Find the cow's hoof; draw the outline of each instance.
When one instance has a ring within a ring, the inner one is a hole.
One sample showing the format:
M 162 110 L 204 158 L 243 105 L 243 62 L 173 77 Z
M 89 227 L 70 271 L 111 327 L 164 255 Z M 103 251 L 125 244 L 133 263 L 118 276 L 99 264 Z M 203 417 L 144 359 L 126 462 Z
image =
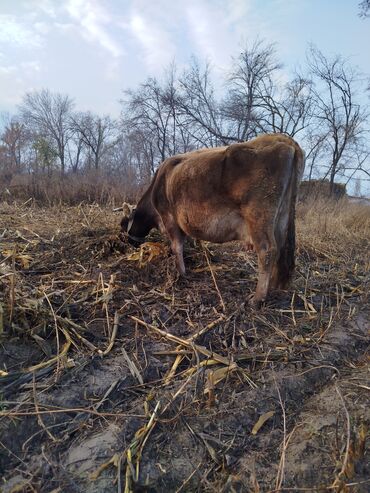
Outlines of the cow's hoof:
M 177 270 L 174 277 L 174 281 L 177 285 L 178 283 L 181 287 L 181 285 L 185 285 L 187 280 L 187 277 L 185 273 L 181 273 L 178 271 Z
M 259 310 L 261 307 L 264 301 L 258 298 L 254 295 L 250 295 L 248 302 L 249 306 L 256 310 Z

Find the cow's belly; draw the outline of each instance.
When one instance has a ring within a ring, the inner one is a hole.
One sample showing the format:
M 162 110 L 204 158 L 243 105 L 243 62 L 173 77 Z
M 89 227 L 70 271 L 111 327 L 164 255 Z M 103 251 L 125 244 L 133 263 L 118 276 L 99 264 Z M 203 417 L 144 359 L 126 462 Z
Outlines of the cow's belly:
M 247 225 L 245 221 L 238 210 L 224 209 L 220 211 L 216 211 L 206 207 L 200 208 L 196 211 L 189 210 L 178 215 L 177 219 L 180 227 L 187 235 L 193 238 L 216 243 L 222 243 L 235 240 L 250 241 L 250 237 Z

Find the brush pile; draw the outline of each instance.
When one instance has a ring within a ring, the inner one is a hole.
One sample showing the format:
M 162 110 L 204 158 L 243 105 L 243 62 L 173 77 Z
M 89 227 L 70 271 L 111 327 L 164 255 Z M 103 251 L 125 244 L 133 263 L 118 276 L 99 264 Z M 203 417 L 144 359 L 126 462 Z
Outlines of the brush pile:
M 256 285 L 256 254 L 244 251 L 240 244 L 216 245 L 190 242 L 185 246 L 186 279 L 178 279 L 167 241 L 155 232 L 139 250 L 134 250 L 118 232 L 119 216 L 97 205 L 88 206 L 39 208 L 29 201 L 25 204 L 0 204 L 0 470 L 4 479 L 0 489 L 5 492 L 192 492 L 299 491 L 300 487 L 313 491 L 368 491 L 370 474 L 366 436 L 370 418 L 367 376 L 370 309 L 369 296 L 370 266 L 370 207 L 345 203 L 300 205 L 297 215 L 298 240 L 297 267 L 291 290 L 276 293 L 259 312 L 251 309 L 246 301 Z

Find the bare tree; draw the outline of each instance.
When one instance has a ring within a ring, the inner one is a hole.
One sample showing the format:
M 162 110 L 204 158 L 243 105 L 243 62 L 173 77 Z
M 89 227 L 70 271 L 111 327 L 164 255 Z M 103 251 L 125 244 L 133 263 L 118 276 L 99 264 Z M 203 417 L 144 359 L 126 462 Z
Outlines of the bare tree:
M 81 153 L 81 144 L 83 143 L 89 150 L 93 158 L 93 165 L 95 169 L 99 169 L 102 156 L 111 142 L 115 125 L 109 116 L 100 117 L 89 112 L 72 115 L 71 120 L 71 127 L 77 138 L 76 145 L 76 151 Z
M 366 18 L 370 17 L 370 0 L 362 0 L 359 4 L 359 16 L 362 18 Z
M 305 160 L 305 171 L 308 181 L 314 180 L 314 173 L 320 174 L 320 164 L 321 160 L 325 153 L 326 149 L 326 141 L 327 135 L 314 126 L 310 126 L 305 136 L 305 147 L 306 151 Z
M 26 94 L 20 107 L 20 113 L 23 120 L 32 131 L 37 131 L 46 138 L 50 139 L 51 147 L 55 147 L 60 163 L 62 173 L 65 173 L 66 163 L 66 146 L 71 135 L 69 121 L 70 113 L 73 107 L 73 101 L 68 96 L 57 93 L 52 93 L 46 89 Z
M 69 162 L 69 166 L 73 173 L 77 172 L 80 166 L 81 160 L 82 162 L 83 152 L 86 146 L 84 140 L 83 135 L 76 129 L 72 129 L 73 131 L 70 139 L 67 146 L 67 150 Z
M 51 176 L 53 171 L 56 166 L 56 160 L 58 157 L 58 153 L 56 149 L 50 141 L 50 140 L 40 135 L 35 135 L 33 143 L 33 148 L 35 152 L 35 165 L 33 171 L 45 173 L 46 172 L 48 176 Z
M 362 181 L 370 182 L 370 150 L 367 142 L 365 140 L 354 149 L 354 153 L 352 154 L 350 163 L 346 167 L 346 171 L 348 174 L 346 177 L 346 186 L 353 179 L 360 179 L 360 175 L 366 175 L 366 177 L 361 179 Z
M 164 76 L 165 77 L 163 87 L 163 101 L 170 115 L 170 130 L 169 132 L 171 143 L 172 154 L 176 154 L 180 152 L 186 152 L 192 149 L 192 140 L 184 124 L 183 114 L 179 105 L 180 95 L 180 85 L 177 78 L 176 67 L 173 62 L 165 71 Z
M 171 141 L 170 134 L 171 128 L 170 123 L 171 113 L 165 105 L 164 94 L 159 82 L 156 78 L 149 78 L 145 83 L 141 84 L 137 91 L 130 90 L 125 92 L 128 99 L 124 102 L 127 116 L 129 117 L 124 118 L 124 123 L 127 129 L 135 131 L 136 135 L 140 134 L 147 137 L 154 144 L 156 152 L 159 156 L 158 160 L 163 161 L 169 153 L 169 146 Z
M 265 93 L 260 95 L 260 107 L 258 119 L 256 122 L 256 127 L 263 132 L 284 133 L 293 137 L 304 130 L 310 125 L 312 114 L 312 99 L 311 84 L 309 80 L 297 74 L 293 80 L 285 84 L 282 88 L 278 87 Z
M 158 155 L 155 141 L 152 132 L 148 132 L 146 133 L 144 129 L 135 129 L 129 131 L 125 136 L 126 140 L 125 141 L 127 148 L 127 158 L 129 165 L 137 170 L 137 174 L 139 182 L 145 182 L 149 181 L 151 176 L 154 175 L 156 167 L 156 163 Z
M 247 140 L 263 132 L 280 132 L 294 136 L 309 125 L 311 116 L 311 86 L 310 81 L 298 75 L 290 82 L 282 86 L 275 76 L 280 66 L 276 59 L 274 47 L 257 40 L 251 47 L 247 47 L 234 62 L 233 70 L 227 82 L 227 93 L 222 104 L 217 103 L 211 81 L 209 64 L 202 70 L 196 60 L 180 80 L 181 92 L 177 102 L 182 112 L 183 124 L 196 143 L 205 146 L 226 145 L 231 142 Z
M 24 164 L 23 161 L 25 148 L 29 145 L 29 133 L 26 128 L 25 125 L 13 117 L 9 119 L 8 123 L 6 124 L 3 132 L 1 138 L 7 158 L 7 165 L 8 169 L 15 173 L 23 171 Z
M 180 91 L 177 99 L 177 103 L 181 117 L 182 127 L 182 131 L 188 135 L 189 142 L 193 141 L 193 145 L 197 147 L 211 147 L 219 145 L 224 145 L 236 139 L 228 135 L 224 127 L 224 121 L 220 106 L 215 97 L 215 91 L 211 79 L 211 74 L 210 65 L 206 63 L 203 68 L 196 59 L 193 59 L 189 69 L 185 70 L 182 76 L 179 80 Z
M 311 45 L 308 55 L 308 62 L 314 81 L 313 95 L 315 110 L 315 123 L 321 135 L 325 137 L 326 148 L 329 164 L 326 176 L 329 176 L 331 193 L 333 192 L 335 179 L 338 173 L 342 172 L 348 166 L 352 156 L 359 144 L 364 133 L 364 123 L 366 119 L 366 115 L 356 100 L 356 95 L 355 91 L 358 80 L 358 75 L 343 58 L 337 56 L 332 59 L 326 58 L 321 51 Z
M 269 110 L 271 109 L 274 98 L 275 75 L 280 66 L 276 59 L 276 53 L 273 45 L 257 40 L 251 46 L 247 46 L 244 50 L 234 62 L 234 67 L 229 77 L 228 92 L 223 106 L 224 114 L 229 123 L 229 127 L 228 134 L 239 141 L 244 141 L 256 136 L 259 132 L 264 131 L 264 115 L 266 108 L 266 103 L 268 100 L 270 105 Z
M 123 108 L 122 113 L 122 124 L 129 143 L 135 145 L 136 140 L 141 139 L 142 145 L 145 150 L 145 158 L 152 161 L 150 165 L 147 161 L 147 169 L 154 170 L 157 164 L 172 155 L 189 150 L 190 146 L 189 136 L 184 130 L 184 126 L 181 120 L 181 111 L 178 104 L 178 87 L 175 68 L 172 64 L 165 73 L 163 82 L 156 78 L 150 78 L 135 90 L 126 91 L 126 99 L 122 101 Z

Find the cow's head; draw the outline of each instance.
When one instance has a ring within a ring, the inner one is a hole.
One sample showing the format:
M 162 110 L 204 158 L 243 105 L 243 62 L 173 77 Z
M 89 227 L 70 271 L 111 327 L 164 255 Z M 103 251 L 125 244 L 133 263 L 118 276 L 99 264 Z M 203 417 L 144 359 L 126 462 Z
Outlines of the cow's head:
M 156 226 L 153 222 L 152 215 L 139 203 L 137 207 L 124 203 L 122 208 L 123 210 L 123 216 L 121 222 L 121 231 L 127 234 L 129 243 L 134 246 L 138 246 L 145 241 L 145 238 L 152 228 Z
M 129 232 L 128 231 L 128 228 L 133 219 L 134 212 L 136 207 L 125 202 L 122 207 L 123 208 L 119 208 L 116 210 L 121 210 L 123 211 L 123 215 L 121 221 L 121 231 L 125 233 Z

